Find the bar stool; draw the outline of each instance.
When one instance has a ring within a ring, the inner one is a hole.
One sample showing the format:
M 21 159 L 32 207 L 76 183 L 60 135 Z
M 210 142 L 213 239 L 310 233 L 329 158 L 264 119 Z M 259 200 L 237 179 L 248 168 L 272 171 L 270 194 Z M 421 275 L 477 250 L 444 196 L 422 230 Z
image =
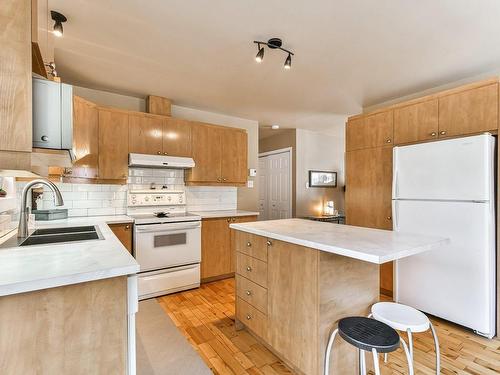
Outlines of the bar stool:
M 436 374 L 440 374 L 440 355 L 439 340 L 431 321 L 427 316 L 415 308 L 402 304 L 390 302 L 379 302 L 372 306 L 370 316 L 377 320 L 386 324 L 396 330 L 407 332 L 408 336 L 410 356 L 413 362 L 414 357 L 413 342 L 413 334 L 431 330 L 434 341 L 436 356 Z M 387 360 L 387 353 L 384 357 L 385 363 Z
M 329 338 L 325 354 L 324 367 L 324 375 L 329 375 L 329 365 L 331 352 L 337 333 L 347 342 L 358 349 L 359 359 L 359 374 L 366 375 L 366 365 L 364 351 L 372 352 L 376 375 L 380 375 L 380 371 L 378 359 L 378 353 L 387 353 L 396 351 L 402 344 L 406 355 L 409 369 L 409 374 L 413 375 L 413 368 L 411 359 L 408 348 L 404 340 L 401 340 L 397 332 L 387 324 L 376 320 L 364 317 L 348 317 L 339 320 L 337 329 L 332 332 Z

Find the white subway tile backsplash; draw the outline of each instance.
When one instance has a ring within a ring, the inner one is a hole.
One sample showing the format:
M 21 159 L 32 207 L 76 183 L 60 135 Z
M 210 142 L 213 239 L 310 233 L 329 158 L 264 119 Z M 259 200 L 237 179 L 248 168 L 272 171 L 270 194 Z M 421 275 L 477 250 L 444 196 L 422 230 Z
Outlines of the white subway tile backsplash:
M 88 192 L 88 199 L 91 200 L 100 200 L 113 199 L 115 193 L 110 191 L 105 192 L 101 191 L 99 192 Z
M 86 211 L 88 211 L 88 216 L 94 216 L 111 215 L 115 215 L 115 208 L 110 208 L 90 208 Z
M 88 210 L 86 209 L 69 209 L 68 212 L 68 216 L 73 217 L 84 216 L 88 216 Z
M 114 194 L 113 199 L 116 200 L 124 200 L 128 197 L 127 196 L 126 192 L 114 192 Z
M 73 191 L 83 191 L 87 192 L 92 191 L 94 192 L 98 191 L 102 191 L 102 185 L 94 184 L 73 184 Z
M 78 201 L 73 201 L 73 208 L 97 208 L 102 207 L 102 201 L 100 200 L 82 200 L 84 201 L 76 200 Z

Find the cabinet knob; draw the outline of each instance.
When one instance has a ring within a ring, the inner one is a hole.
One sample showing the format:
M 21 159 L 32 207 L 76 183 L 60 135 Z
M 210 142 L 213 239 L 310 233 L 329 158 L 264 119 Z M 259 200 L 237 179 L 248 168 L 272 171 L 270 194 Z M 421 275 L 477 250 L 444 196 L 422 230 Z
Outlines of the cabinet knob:
M 249 273 L 250 272 L 252 271 L 252 267 L 251 266 L 247 266 L 246 269 Z
M 234 222 L 236 221 L 236 218 L 234 217 L 230 219 Z
M 253 246 L 252 245 L 251 242 L 247 242 L 246 246 L 249 247 Z
M 269 240 L 267 240 L 267 244 L 268 246 L 272 246 L 272 242 Z
M 390 143 L 393 141 L 391 139 L 387 139 L 386 142 L 386 143 Z
M 438 134 L 435 132 L 431 132 L 430 135 L 434 137 L 435 136 Z
M 227 218 L 226 221 L 229 223 L 231 220 L 231 218 Z
M 227 181 L 227 178 L 225 178 L 221 179 L 225 182 Z
M 252 294 L 253 293 L 249 290 L 247 290 L 246 293 L 247 296 L 251 296 Z
M 442 131 L 441 130 L 440 135 L 445 135 L 446 133 L 446 131 Z
M 393 217 L 389 216 L 388 215 L 387 220 L 392 220 L 392 218 Z
M 48 136 L 44 135 L 42 137 L 41 135 L 41 140 L 45 142 L 48 141 Z
M 126 229 L 130 229 L 130 225 L 126 225 L 125 228 Z
M 162 153 L 165 155 L 167 155 L 167 152 Z
M 251 320 L 252 316 L 251 318 L 251 315 L 248 314 L 246 317 L 247 320 Z
M 219 177 L 218 179 L 217 177 L 217 181 L 220 182 L 223 180 Z
M 161 155 L 161 152 L 159 151 L 156 153 L 159 155 Z

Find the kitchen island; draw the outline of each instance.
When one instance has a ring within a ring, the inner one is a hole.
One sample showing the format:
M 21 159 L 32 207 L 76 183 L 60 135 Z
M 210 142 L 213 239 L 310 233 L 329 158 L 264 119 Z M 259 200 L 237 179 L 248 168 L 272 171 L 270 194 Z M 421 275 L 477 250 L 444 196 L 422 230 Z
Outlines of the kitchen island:
M 232 245 L 236 253 L 236 328 L 246 328 L 281 359 L 299 373 L 310 375 L 322 374 L 325 349 L 329 334 L 339 319 L 348 316 L 366 316 L 371 305 L 379 300 L 379 264 L 432 250 L 449 242 L 444 238 L 341 225 L 298 219 L 286 219 L 236 224 L 231 224 L 232 234 Z M 341 340 L 337 340 L 331 360 L 332 374 L 357 374 L 357 350 Z

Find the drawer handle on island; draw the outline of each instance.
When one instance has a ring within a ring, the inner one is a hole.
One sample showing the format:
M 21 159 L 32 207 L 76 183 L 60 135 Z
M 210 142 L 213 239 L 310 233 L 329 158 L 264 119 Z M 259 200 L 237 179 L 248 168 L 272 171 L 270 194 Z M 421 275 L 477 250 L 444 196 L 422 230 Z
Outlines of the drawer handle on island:
M 246 293 L 247 296 L 251 296 L 252 294 L 253 293 L 249 290 L 247 290 Z
M 430 135 L 434 137 L 438 134 L 435 132 L 431 132 Z
M 247 266 L 246 269 L 249 273 L 250 272 L 252 271 L 252 267 L 251 266 Z
M 246 246 L 249 247 L 253 246 L 252 245 L 251 242 L 247 242 Z
M 445 135 L 446 133 L 446 131 L 442 131 L 441 130 L 440 135 Z
M 267 239 L 267 244 L 268 246 L 272 246 L 272 241 L 268 240 Z

